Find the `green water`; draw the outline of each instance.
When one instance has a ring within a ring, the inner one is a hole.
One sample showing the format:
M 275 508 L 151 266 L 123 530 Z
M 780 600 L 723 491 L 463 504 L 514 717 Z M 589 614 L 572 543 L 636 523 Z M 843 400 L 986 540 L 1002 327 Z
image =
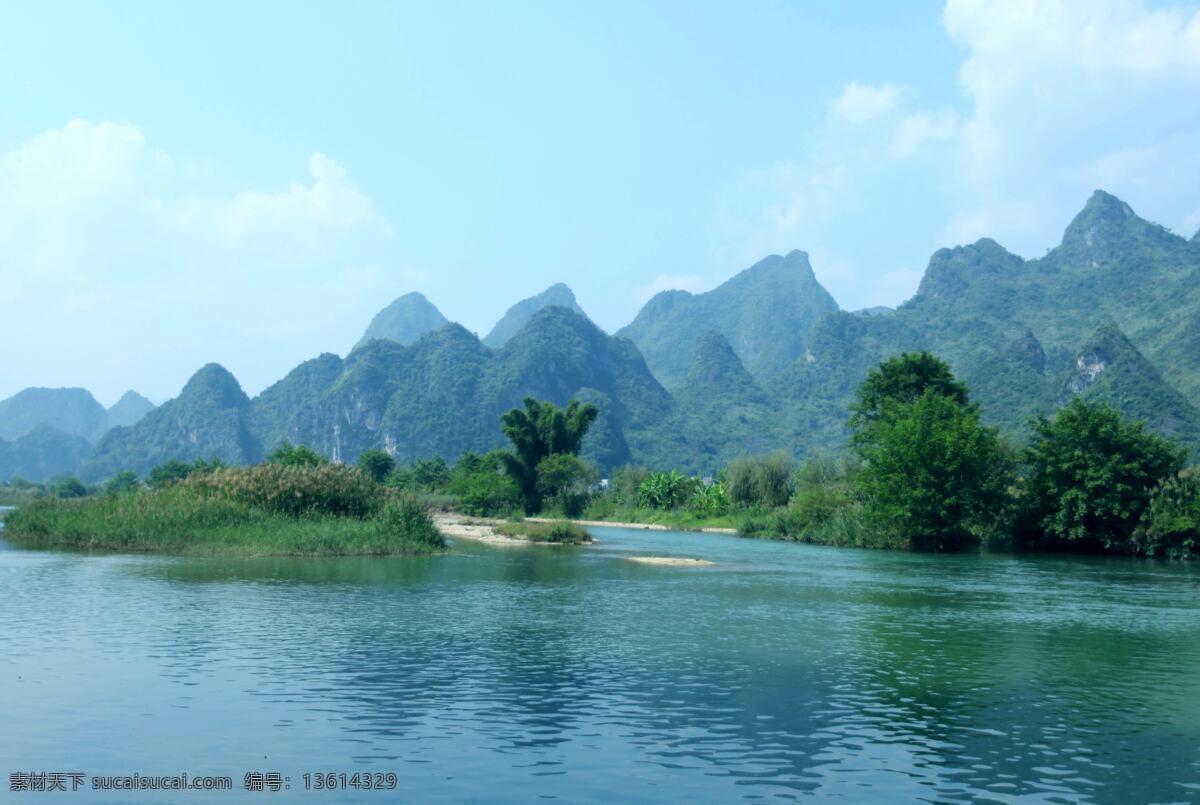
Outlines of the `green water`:
M 290 777 L 292 790 L 276 794 L 195 794 L 196 799 L 330 801 L 331 795 L 303 792 L 304 771 L 395 771 L 399 787 L 380 799 L 426 801 L 732 801 L 837 796 L 849 802 L 966 799 L 1130 802 L 1200 799 L 1200 570 L 1189 565 L 1098 559 L 921 556 L 815 547 L 710 535 L 595 529 L 596 547 L 499 549 L 460 541 L 450 556 L 423 559 L 211 560 L 37 552 L 0 547 L 0 753 L 5 769 L 157 774 L 228 774 L 239 787 L 247 770 L 279 770 Z M 702 569 L 643 566 L 623 558 L 637 554 L 693 556 L 718 563 Z

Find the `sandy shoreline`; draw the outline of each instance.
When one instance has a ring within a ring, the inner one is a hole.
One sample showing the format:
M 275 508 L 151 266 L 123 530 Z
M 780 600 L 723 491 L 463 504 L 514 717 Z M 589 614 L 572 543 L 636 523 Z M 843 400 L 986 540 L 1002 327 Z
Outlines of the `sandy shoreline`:
M 682 567 L 691 567 L 712 566 L 716 564 L 708 560 L 679 557 L 647 556 L 632 556 L 630 557 L 625 557 L 627 560 L 641 564 Z
M 432 517 L 435 525 L 444 536 L 506 547 L 525 546 L 545 543 L 537 543 L 500 534 L 494 528 L 500 521 L 449 513 L 435 513 Z
M 676 531 L 710 533 L 737 535 L 736 528 L 711 527 L 686 528 L 682 527 L 673 527 L 660 524 L 635 523 L 627 522 L 586 520 L 570 520 L 574 524 L 585 527 L 605 527 L 635 529 L 659 531 Z M 550 518 L 531 517 L 526 519 L 530 522 L 555 522 Z

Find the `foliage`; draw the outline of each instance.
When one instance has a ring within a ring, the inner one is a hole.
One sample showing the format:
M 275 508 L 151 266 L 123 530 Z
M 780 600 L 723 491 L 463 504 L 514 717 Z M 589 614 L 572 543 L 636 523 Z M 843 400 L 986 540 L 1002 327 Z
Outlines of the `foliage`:
M 268 510 L 221 495 L 199 494 L 190 482 L 159 489 L 145 489 L 122 495 L 107 495 L 79 500 L 41 499 L 9 513 L 5 521 L 5 539 L 30 547 L 61 547 L 207 555 L 279 555 L 328 556 L 370 554 L 426 554 L 441 548 L 422 509 L 418 515 L 407 503 L 390 512 L 385 506 L 378 519 L 322 516 L 295 517 Z
M 192 476 L 212 472 L 225 466 L 220 460 L 215 458 L 210 460 L 198 459 L 190 463 L 183 462 L 177 459 L 171 459 L 161 465 L 152 468 L 147 477 L 147 485 L 154 489 L 160 489 L 180 482 Z
M 426 508 L 413 497 L 406 495 L 399 495 L 388 500 L 373 519 L 381 539 L 401 544 L 414 545 L 431 550 L 445 549 L 445 540 L 434 524 Z
M 1032 423 L 1034 435 L 1025 456 L 1029 469 L 1024 491 L 1024 524 L 1032 533 L 1019 535 L 1032 547 L 1122 552 L 1135 550 L 1131 538 L 1150 502 L 1153 490 L 1179 471 L 1184 465 L 1184 452 L 1171 442 L 1147 430 L 1141 422 L 1125 421 L 1117 411 L 1104 403 L 1089 403 L 1077 396 L 1051 419 L 1040 417 Z M 1164 501 L 1162 512 L 1172 507 Z
M 785 505 L 791 496 L 794 486 L 795 461 L 788 455 L 781 451 L 760 457 L 742 457 L 731 462 L 725 469 L 725 486 L 731 502 L 745 506 L 774 507 Z
M 366 475 L 378 483 L 382 483 L 395 468 L 396 462 L 389 454 L 381 450 L 371 449 L 360 454 L 357 467 Z
M 697 482 L 689 477 L 682 475 L 675 470 L 667 472 L 652 472 L 645 477 L 638 490 L 638 505 L 648 508 L 668 510 L 680 508 L 692 494 Z
M 534 513 L 542 509 L 543 493 L 539 486 L 538 466 L 548 456 L 562 453 L 578 455 L 588 428 L 598 416 L 598 409 L 593 405 L 571 400 L 565 408 L 561 409 L 551 403 L 526 396 L 523 408 L 513 409 L 501 417 L 503 432 L 513 446 L 513 451 L 500 454 L 505 469 L 517 484 L 523 497 L 526 513 Z
M 689 510 L 702 517 L 718 517 L 725 514 L 729 508 L 729 502 L 726 495 L 724 482 L 718 481 L 706 483 L 702 481 L 695 484 L 686 505 Z
M 851 411 L 850 427 L 857 431 L 881 418 L 890 407 L 896 404 L 914 404 L 928 392 L 948 398 L 961 407 L 969 404 L 967 388 L 955 378 L 948 364 L 930 353 L 923 352 L 903 353 L 887 360 L 868 373 L 867 377 L 859 387 Z
M 577 456 L 570 453 L 554 453 L 542 459 L 537 465 L 538 489 L 546 507 L 561 511 L 565 516 L 574 517 L 578 516 L 586 504 L 590 488 L 599 478 L 596 470 Z
M 997 528 L 1005 508 L 1006 494 L 1012 473 L 996 430 L 982 426 L 978 407 L 969 402 L 965 388 L 955 380 L 947 367 L 931 356 L 903 356 L 886 362 L 861 385 L 851 422 L 854 430 L 852 443 L 863 464 L 854 481 L 874 528 L 888 531 L 917 550 L 956 551 L 976 545 L 980 536 Z
M 377 512 L 385 501 L 385 489 L 356 468 L 344 465 L 327 464 L 318 466 L 263 464 L 246 467 L 224 468 L 201 474 L 193 474 L 183 483 L 190 491 L 235 501 L 276 513 L 296 517 L 327 516 L 365 518 Z
M 395 467 L 386 478 L 388 485 L 416 492 L 435 492 L 445 489 L 451 478 L 450 468 L 439 455 L 431 458 L 419 459 L 407 467 Z
M 1156 488 L 1133 536 L 1134 550 L 1140 554 L 1182 559 L 1200 558 L 1200 470 L 1190 468 L 1165 480 Z
M 459 509 L 468 514 L 479 516 L 506 515 L 519 510 L 522 506 L 521 494 L 515 483 L 504 471 L 498 453 L 494 451 L 484 455 L 468 452 L 463 454 L 450 472 L 445 491 L 457 497 Z
M 637 505 L 641 486 L 652 470 L 642 465 L 626 465 L 613 471 L 608 485 L 607 494 L 617 505 L 632 506 Z
M 90 494 L 89 490 L 83 483 L 73 476 L 63 476 L 52 481 L 51 486 L 52 494 L 56 497 L 62 499 L 69 499 L 86 497 Z
M 287 466 L 316 466 L 329 463 L 328 459 L 305 445 L 294 445 L 286 441 L 269 453 L 266 458 L 266 463 Z
M 121 494 L 134 491 L 142 487 L 137 475 L 133 472 L 128 470 L 117 474 L 107 481 L 104 486 L 105 493 L 110 495 Z

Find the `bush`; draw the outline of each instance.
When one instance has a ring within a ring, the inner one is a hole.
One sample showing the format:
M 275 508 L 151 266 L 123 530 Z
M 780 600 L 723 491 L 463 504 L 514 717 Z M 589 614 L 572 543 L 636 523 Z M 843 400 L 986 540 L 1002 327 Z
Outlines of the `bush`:
M 458 498 L 458 507 L 465 513 L 477 516 L 490 516 L 507 515 L 522 509 L 523 501 L 519 489 L 513 479 L 504 473 L 499 459 L 495 452 L 482 455 L 468 451 L 463 453 L 449 474 L 446 492 Z
M 105 484 L 104 489 L 105 493 L 110 495 L 121 494 L 139 489 L 141 485 L 135 473 L 131 471 L 124 471 L 109 479 Z
M 272 464 L 279 464 L 285 466 L 317 466 L 329 463 L 328 459 L 305 445 L 293 445 L 288 442 L 284 443 L 267 455 L 266 462 Z
M 651 472 L 644 479 L 638 489 L 638 505 L 643 507 L 667 510 L 679 508 L 692 494 L 696 481 L 672 470 L 668 472 Z
M 387 453 L 381 450 L 371 449 L 363 452 L 356 463 L 361 471 L 378 483 L 383 482 L 396 466 L 395 460 Z
M 246 467 L 220 469 L 214 472 L 191 476 L 183 483 L 190 490 L 243 503 L 266 510 L 294 517 L 328 516 L 367 518 L 380 509 L 385 499 L 385 490 L 357 468 L 343 465 L 327 464 L 315 466 L 299 465 L 264 464 Z
M 208 461 L 197 459 L 190 464 L 176 459 L 172 459 L 152 469 L 147 477 L 147 484 L 153 489 L 162 489 L 185 480 L 193 475 L 209 473 L 225 467 L 224 463 L 215 458 Z
M 585 529 L 567 521 L 554 521 L 549 523 L 520 522 L 512 523 L 503 523 L 495 527 L 496 532 L 502 535 L 532 541 L 568 545 L 586 544 L 593 541 Z
M 443 536 L 434 524 L 426 508 L 418 500 L 406 495 L 400 495 L 388 501 L 374 517 L 374 522 L 379 536 L 388 544 L 399 544 L 434 550 L 443 549 L 446 544 Z
M 725 492 L 724 484 L 720 481 L 706 484 L 702 482 L 696 483 L 687 504 L 688 509 L 702 517 L 717 517 L 725 514 L 728 509 L 728 502 Z
M 767 456 L 739 458 L 730 463 L 724 474 L 725 491 L 732 502 L 740 505 L 769 508 L 786 505 L 794 488 L 795 461 L 784 452 L 777 452 Z
M 51 485 L 52 493 L 55 497 L 66 499 L 81 498 L 90 495 L 89 489 L 83 483 L 73 476 L 66 476 L 54 480 Z
M 1157 487 L 1152 494 L 1149 505 L 1133 535 L 1134 551 L 1149 556 L 1165 556 L 1169 558 L 1190 559 L 1200 558 L 1200 470 L 1192 468 L 1166 480 Z
M 612 473 L 608 489 L 608 494 L 617 504 L 625 506 L 638 506 L 640 488 L 651 472 L 647 467 L 640 465 L 627 465 L 616 470 Z

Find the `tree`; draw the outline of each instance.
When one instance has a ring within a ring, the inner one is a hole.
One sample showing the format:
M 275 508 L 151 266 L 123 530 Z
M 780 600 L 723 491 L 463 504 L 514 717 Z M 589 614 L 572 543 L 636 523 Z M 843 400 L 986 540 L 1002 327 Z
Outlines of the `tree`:
M 854 482 L 875 528 L 891 532 L 915 550 L 958 551 L 977 544 L 981 532 L 999 523 L 1012 470 L 996 430 L 982 426 L 978 407 L 970 402 L 966 387 L 955 379 L 946 364 L 926 352 L 889 359 L 861 385 L 851 421 L 852 443 L 862 464 Z
M 775 507 L 786 505 L 794 490 L 796 465 L 791 456 L 781 450 L 767 456 L 751 457 L 745 456 L 734 460 L 725 469 L 725 486 L 731 500 L 736 504 Z
M 1154 489 L 1183 468 L 1186 453 L 1172 442 L 1145 429 L 1144 423 L 1124 420 L 1116 409 L 1102 403 L 1089 403 L 1076 396 L 1051 419 L 1042 416 L 1032 421 L 1033 437 L 1026 453 L 1028 472 L 1025 488 L 1025 524 L 1033 530 L 1032 542 L 1040 546 L 1083 550 L 1125 552 L 1133 549 L 1130 539 L 1149 503 Z
M 369 477 L 378 482 L 382 482 L 396 466 L 395 460 L 386 452 L 376 449 L 368 449 L 361 454 L 358 461 L 358 467 Z
M 851 429 L 857 429 L 879 418 L 887 406 L 899 403 L 914 403 L 929 390 L 949 398 L 960 405 L 970 405 L 968 391 L 965 385 L 955 378 L 948 364 L 929 352 L 921 351 L 892 357 L 870 372 L 858 389 L 856 399 L 852 406 Z
M 108 495 L 114 495 L 136 490 L 140 485 L 137 475 L 133 472 L 128 470 L 117 474 L 110 479 L 105 483 L 104 490 Z
M 537 466 L 538 490 L 544 501 L 552 501 L 567 516 L 577 516 L 582 510 L 585 504 L 589 487 L 596 481 L 598 474 L 594 468 L 574 454 L 568 453 L 554 453 L 542 459 Z
M 225 466 L 220 459 L 214 458 L 209 460 L 197 459 L 190 464 L 176 459 L 171 459 L 163 464 L 153 468 L 147 476 L 147 484 L 154 489 L 162 489 L 184 480 L 194 474 L 212 472 Z
M 286 441 L 267 456 L 266 463 L 287 466 L 317 466 L 329 463 L 327 458 L 305 445 L 293 445 Z
M 1200 557 L 1200 469 L 1187 469 L 1163 482 L 1156 488 L 1133 536 L 1136 552 L 1150 556 L 1164 555 L 1170 558 L 1193 559 Z
M 65 476 L 54 480 L 52 484 L 53 494 L 59 498 L 78 498 L 85 497 L 89 494 L 89 490 L 83 483 L 73 476 Z
M 512 409 L 501 417 L 502 430 L 513 446 L 513 450 L 500 455 L 506 471 L 517 484 L 521 492 L 526 511 L 531 514 L 541 511 L 543 496 L 538 484 L 538 465 L 548 456 L 562 453 L 578 455 L 588 429 L 598 416 L 596 405 L 571 400 L 564 410 L 551 403 L 526 396 L 523 408 Z

